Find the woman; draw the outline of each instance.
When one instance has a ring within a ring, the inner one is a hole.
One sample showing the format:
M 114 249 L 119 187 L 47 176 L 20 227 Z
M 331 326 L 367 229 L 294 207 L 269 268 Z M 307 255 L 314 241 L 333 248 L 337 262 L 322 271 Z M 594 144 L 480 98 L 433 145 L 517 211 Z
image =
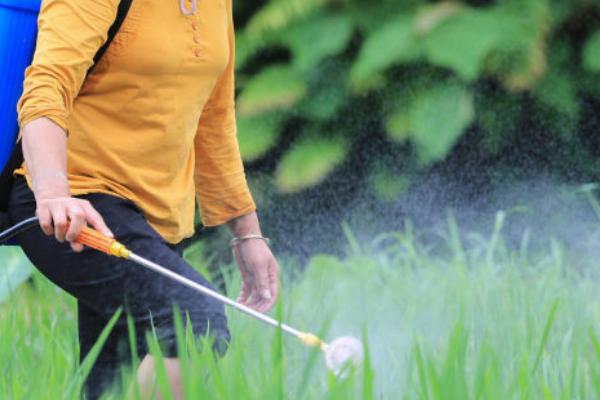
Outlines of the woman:
M 233 251 L 243 279 L 240 301 L 264 313 L 274 305 L 278 292 L 278 265 L 262 236 L 254 204 L 247 185 L 236 138 L 234 107 L 234 37 L 231 0 L 180 0 L 146 0 L 134 0 L 124 23 L 101 60 L 86 78 L 95 53 L 106 40 L 108 31 L 116 16 L 119 0 L 44 0 L 39 17 L 39 35 L 34 61 L 26 73 L 23 93 L 18 106 L 25 162 L 12 191 L 10 209 L 11 221 L 18 221 L 37 213 L 42 229 L 21 235 L 19 241 L 28 257 L 45 276 L 77 298 L 81 357 L 85 357 L 114 312 L 121 306 L 134 318 L 140 355 L 145 355 L 137 374 L 142 387 L 152 386 L 154 365 L 145 345 L 144 334 L 153 324 L 168 353 L 166 362 L 175 397 L 182 397 L 174 342 L 173 305 L 188 313 L 197 336 L 213 335 L 217 351 L 223 351 L 230 337 L 222 305 L 155 274 L 88 249 L 74 241 L 86 223 L 108 235 L 114 235 L 134 251 L 200 283 L 208 285 L 182 258 L 177 244 L 193 234 L 194 211 L 196 195 L 205 226 L 228 225 L 237 240 Z M 126 361 L 127 322 L 124 316 L 117 324 L 102 351 L 86 385 L 87 397 L 94 400 L 112 383 L 121 363 Z

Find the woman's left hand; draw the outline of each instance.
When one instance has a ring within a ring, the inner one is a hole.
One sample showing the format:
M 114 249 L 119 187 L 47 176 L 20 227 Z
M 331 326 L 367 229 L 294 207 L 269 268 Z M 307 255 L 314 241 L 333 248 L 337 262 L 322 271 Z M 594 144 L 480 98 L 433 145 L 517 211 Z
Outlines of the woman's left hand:
M 262 313 L 269 311 L 277 301 L 279 290 L 279 266 L 268 245 L 264 240 L 257 239 L 241 240 L 234 244 L 232 248 L 233 253 L 240 270 L 242 281 L 241 291 L 237 301 Z

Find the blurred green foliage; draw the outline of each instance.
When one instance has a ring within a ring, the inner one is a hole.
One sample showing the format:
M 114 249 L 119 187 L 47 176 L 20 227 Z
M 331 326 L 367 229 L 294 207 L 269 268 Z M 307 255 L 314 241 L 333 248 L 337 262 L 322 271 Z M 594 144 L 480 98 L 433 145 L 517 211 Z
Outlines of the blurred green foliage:
M 404 168 L 398 168 L 395 157 L 372 157 L 372 164 L 364 166 L 376 187 L 385 181 L 402 183 L 391 188 L 392 194 L 408 186 L 409 174 L 401 171 L 422 171 L 445 159 L 467 132 L 476 131 L 477 145 L 485 155 L 494 156 L 509 147 L 523 124 L 523 116 L 544 121 L 546 133 L 562 141 L 566 148 L 582 146 L 576 133 L 581 117 L 581 99 L 600 97 L 600 3 L 592 0 L 513 0 L 469 2 L 410 0 L 270 0 L 252 4 L 236 2 L 239 140 L 243 157 L 248 162 L 269 162 L 276 189 L 281 193 L 296 193 L 319 184 L 340 165 L 361 149 L 361 140 L 379 134 L 403 160 Z M 581 153 L 567 152 L 584 164 Z M 360 123 L 361 119 L 377 122 Z
M 0 304 L 7 300 L 19 285 L 29 278 L 33 271 L 33 267 L 21 250 L 15 247 L 8 247 L 0 246 Z

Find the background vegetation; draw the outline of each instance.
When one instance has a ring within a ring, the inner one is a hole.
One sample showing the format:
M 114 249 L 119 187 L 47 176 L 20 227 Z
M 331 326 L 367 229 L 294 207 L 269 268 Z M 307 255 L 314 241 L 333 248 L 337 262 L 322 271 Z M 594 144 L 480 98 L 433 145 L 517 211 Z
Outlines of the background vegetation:
M 240 145 L 264 222 L 274 236 L 285 236 L 274 243 L 279 252 L 309 255 L 313 249 L 325 250 L 330 240 L 340 236 L 340 222 L 364 215 L 365 209 L 378 211 L 396 229 L 411 210 L 402 210 L 403 202 L 434 173 L 443 182 L 450 182 L 452 194 L 434 200 L 440 210 L 463 202 L 465 195 L 478 198 L 506 180 L 547 174 L 569 180 L 593 180 L 597 175 L 600 150 L 600 122 L 600 2 L 589 0 L 428 1 L 424 0 L 275 0 L 252 2 L 234 2 L 237 27 L 238 115 Z M 307 225 L 324 239 L 307 243 Z M 439 185 L 428 183 L 431 193 Z
M 238 3 L 236 13 L 238 21 L 237 62 L 240 89 L 238 107 L 241 149 L 246 162 L 258 162 L 276 159 L 273 175 L 278 193 L 294 193 L 322 182 L 339 165 L 364 148 L 360 144 L 381 135 L 386 139 L 387 154 L 378 154 L 366 168 L 376 189 L 385 197 L 392 197 L 402 189 L 403 185 L 377 185 L 382 181 L 410 181 L 411 175 L 443 160 L 468 131 L 475 131 L 479 151 L 492 158 L 515 142 L 515 136 L 542 131 L 556 143 L 572 150 L 554 155 L 563 157 L 555 161 L 581 172 L 597 167 L 587 156 L 591 150 L 582 139 L 592 131 L 579 129 L 599 120 L 590 118 L 589 106 L 600 93 L 600 4 L 587 0 L 507 0 L 495 2 L 410 1 L 311 0 L 274 0 L 268 2 Z
M 504 239 L 503 229 L 510 216 L 500 211 L 489 235 L 460 231 L 451 215 L 435 241 L 411 228 L 378 236 L 368 243 L 359 244 L 351 231 L 346 231 L 344 258 L 324 254 L 313 257 L 301 277 L 285 266 L 282 304 L 278 314 L 295 327 L 319 333 L 329 339 L 349 333 L 363 338 L 368 347 L 368 362 L 348 379 L 339 381 L 329 374 L 319 353 L 303 347 L 300 343 L 237 312 L 229 312 L 233 341 L 227 354 L 217 365 L 211 353 L 200 353 L 188 344 L 186 332 L 180 330 L 185 389 L 189 399 L 367 399 L 596 399 L 600 397 L 600 299 L 595 274 L 582 273 L 561 243 L 549 241 L 540 253 L 530 250 L 526 234 L 517 250 L 510 250 Z M 0 394 L 6 399 L 77 399 L 83 378 L 89 369 L 91 358 L 78 366 L 74 300 L 36 273 L 31 284 L 21 286 L 17 293 L 0 306 L 0 357 L 3 361 L 0 377 Z M 238 284 L 235 276 L 228 278 L 229 296 L 236 295 Z M 114 391 L 104 399 L 124 399 L 122 391 Z M 131 370 L 125 369 L 123 375 L 131 388 Z M 163 375 L 158 384 L 167 385 Z

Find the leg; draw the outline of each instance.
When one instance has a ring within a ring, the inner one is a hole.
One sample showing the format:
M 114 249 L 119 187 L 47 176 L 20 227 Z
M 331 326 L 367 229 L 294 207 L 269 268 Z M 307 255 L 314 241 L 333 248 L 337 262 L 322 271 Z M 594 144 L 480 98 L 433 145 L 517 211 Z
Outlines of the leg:
M 87 380 L 85 390 L 86 399 L 97 399 L 117 382 L 123 365 L 132 365 L 134 361 L 128 339 L 128 327 L 117 324 L 107 339 L 94 364 Z M 83 362 L 100 336 L 107 322 L 104 318 L 84 304 L 78 303 L 78 320 L 80 351 L 80 361 Z M 137 354 L 142 354 L 143 359 L 137 371 L 137 378 L 142 400 L 149 398 L 154 390 L 156 374 L 153 358 L 147 354 L 144 338 L 137 335 Z M 183 399 L 183 392 L 178 358 L 165 358 L 164 362 L 175 399 Z M 140 327 L 136 327 L 136 334 L 140 328 Z
M 147 355 L 139 366 L 137 377 L 142 399 L 150 399 L 155 390 L 156 370 L 153 357 Z M 183 399 L 183 388 L 181 376 L 179 360 L 176 358 L 167 358 L 163 359 L 172 391 L 173 397 L 177 400 Z M 159 394 L 157 398 L 158 400 L 162 400 L 163 397 Z
M 132 363 L 131 350 L 127 341 L 128 335 L 127 327 L 117 325 L 113 329 L 101 350 L 91 370 L 85 385 L 85 394 L 87 399 L 98 399 L 115 382 L 119 376 L 121 365 Z M 107 324 L 107 320 L 102 316 L 89 307 L 78 301 L 78 325 L 80 349 L 80 361 L 83 362 L 90 352 Z M 136 350 L 140 351 L 140 345 Z
M 26 254 L 35 266 L 52 281 L 77 298 L 80 305 L 80 333 L 82 345 L 82 354 L 86 353 L 98 337 L 102 327 L 107 323 L 118 308 L 123 307 L 134 319 L 138 341 L 139 355 L 142 359 L 147 353 L 144 334 L 154 326 L 159 338 L 166 348 L 166 357 L 176 357 L 175 332 L 173 324 L 173 305 L 177 304 L 183 315 L 189 314 L 194 332 L 199 336 L 210 334 L 215 336 L 215 342 L 221 351 L 229 339 L 224 307 L 216 301 L 126 260 L 116 259 L 89 249 L 79 253 L 73 252 L 68 244 L 61 244 L 46 236 L 38 228 L 19 235 L 19 241 Z M 116 237 L 136 253 L 145 256 L 177 273 L 204 285 L 210 285 L 171 248 L 162 239 L 147 223 L 141 211 L 128 201 L 105 195 L 84 195 L 102 215 Z M 88 391 L 92 394 L 102 390 L 105 366 L 119 364 L 123 353 L 127 355 L 128 351 L 120 352 L 121 343 L 127 343 L 127 320 L 124 316 L 118 322 L 99 360 L 100 366 L 95 367 L 88 381 Z M 17 221 L 33 215 L 35 211 L 35 202 L 30 191 L 22 184 L 13 193 L 11 200 L 11 220 Z

